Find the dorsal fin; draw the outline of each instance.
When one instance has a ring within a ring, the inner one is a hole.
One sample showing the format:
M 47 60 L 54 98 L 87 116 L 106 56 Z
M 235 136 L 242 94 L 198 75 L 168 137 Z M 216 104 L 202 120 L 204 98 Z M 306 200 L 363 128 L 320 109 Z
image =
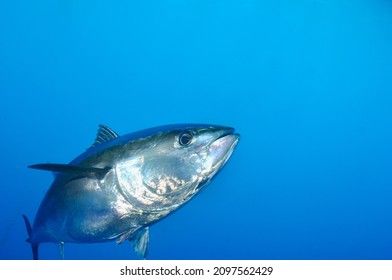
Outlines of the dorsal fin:
M 92 143 L 92 147 L 94 147 L 105 142 L 115 138 L 119 137 L 119 135 L 107 126 L 100 124 L 99 127 L 96 138 L 93 144 Z

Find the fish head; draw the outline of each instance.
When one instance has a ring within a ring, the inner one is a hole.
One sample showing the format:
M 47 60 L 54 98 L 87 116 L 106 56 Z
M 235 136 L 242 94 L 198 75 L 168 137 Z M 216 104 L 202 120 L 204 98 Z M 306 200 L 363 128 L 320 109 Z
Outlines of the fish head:
M 140 156 L 133 157 L 133 162 L 130 166 L 132 170 L 128 169 L 128 180 L 129 186 L 127 191 L 133 199 L 137 201 L 140 208 L 152 210 L 173 210 L 189 200 L 209 183 L 214 176 L 221 170 L 232 154 L 239 140 L 239 134 L 235 133 L 233 128 L 220 126 L 206 125 L 180 125 L 164 129 L 142 140 L 148 143 L 148 148 L 140 152 Z M 135 169 L 135 160 L 138 164 Z M 129 172 L 133 173 L 130 177 Z

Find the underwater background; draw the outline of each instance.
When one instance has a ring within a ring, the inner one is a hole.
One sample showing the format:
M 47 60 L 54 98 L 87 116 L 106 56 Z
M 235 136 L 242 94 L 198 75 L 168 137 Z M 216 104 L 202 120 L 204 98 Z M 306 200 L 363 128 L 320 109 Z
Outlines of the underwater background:
M 308 0 L 300 1 L 278 0 L 187 0 L 123 0 L 107 1 L 44 0 L 38 1 L 15 0 L 0 2 L 0 119 L 1 130 L 0 151 L 1 188 L 0 203 L 0 259 L 32 259 L 22 214 L 26 214 L 32 222 L 41 201 L 53 179 L 50 172 L 27 169 L 28 165 L 47 162 L 68 163 L 92 144 L 99 123 L 105 124 L 121 135 L 146 128 L 173 123 L 209 123 L 235 127 L 242 139 L 228 164 L 206 189 L 178 211 L 151 227 L 149 259 L 392 259 L 392 2 L 387 0 Z M 65 259 L 138 259 L 129 242 L 119 245 L 112 242 L 101 244 L 65 244 Z M 41 244 L 40 259 L 59 259 L 59 251 L 56 244 Z

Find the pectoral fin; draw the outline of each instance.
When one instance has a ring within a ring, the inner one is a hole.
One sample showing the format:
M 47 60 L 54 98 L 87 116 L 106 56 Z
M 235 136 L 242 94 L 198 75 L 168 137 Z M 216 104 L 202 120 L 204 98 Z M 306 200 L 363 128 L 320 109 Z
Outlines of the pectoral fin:
M 148 251 L 149 239 L 149 227 L 145 227 L 145 228 L 140 229 L 133 234 L 129 239 L 131 242 L 133 246 L 135 251 L 139 256 L 141 258 L 145 259 L 147 255 Z
M 37 164 L 29 166 L 29 168 L 44 170 L 55 172 L 61 172 L 75 174 L 84 177 L 99 179 L 99 180 L 105 177 L 105 175 L 112 169 L 109 167 L 101 168 L 91 167 L 87 167 L 75 165 L 65 164 L 53 164 L 47 163 L 49 164 Z

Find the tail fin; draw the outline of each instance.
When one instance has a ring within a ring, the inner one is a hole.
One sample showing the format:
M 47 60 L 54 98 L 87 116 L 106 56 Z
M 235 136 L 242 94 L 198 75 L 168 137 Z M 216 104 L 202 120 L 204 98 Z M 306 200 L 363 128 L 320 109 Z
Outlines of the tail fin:
M 30 242 L 29 240 L 31 236 L 32 228 L 30 223 L 28 219 L 25 215 L 22 215 L 24 220 L 25 224 L 29 237 L 27 240 L 29 242 Z M 33 258 L 34 260 L 38 260 L 38 244 L 33 244 L 31 243 L 32 250 L 33 254 Z

